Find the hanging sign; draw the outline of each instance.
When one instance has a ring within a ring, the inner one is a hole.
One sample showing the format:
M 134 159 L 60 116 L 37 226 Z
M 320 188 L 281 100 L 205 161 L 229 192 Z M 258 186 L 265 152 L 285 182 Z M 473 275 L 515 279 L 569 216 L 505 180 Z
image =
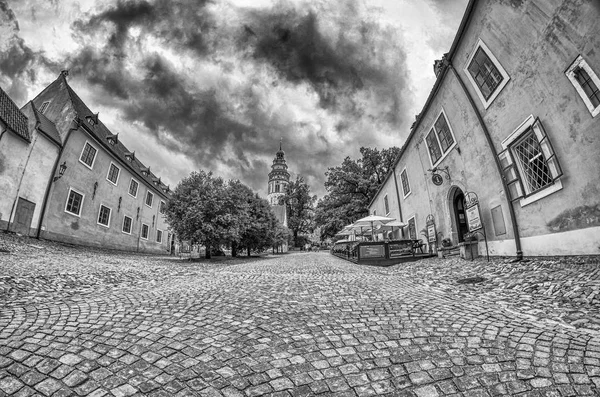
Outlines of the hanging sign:
M 465 214 L 466 214 L 469 232 L 472 232 L 483 228 L 482 223 L 480 215 L 479 203 L 475 204 L 465 208 Z
M 443 182 L 443 178 L 440 174 L 434 173 L 432 175 L 432 181 L 436 186 L 440 186 Z

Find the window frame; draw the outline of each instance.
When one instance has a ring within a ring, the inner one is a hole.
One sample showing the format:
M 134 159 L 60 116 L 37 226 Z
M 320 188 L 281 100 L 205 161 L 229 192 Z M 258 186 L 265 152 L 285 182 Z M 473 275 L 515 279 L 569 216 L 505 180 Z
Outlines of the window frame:
M 166 213 L 166 202 L 164 200 L 160 200 L 159 205 L 159 213 L 163 215 Z
M 145 198 L 144 203 L 147 207 L 152 208 L 153 205 L 154 193 L 149 190 L 148 190 Z M 148 205 L 148 195 L 151 195 L 152 197 L 152 199 L 150 205 Z
M 510 80 L 510 77 L 501 64 L 481 38 L 479 38 L 468 58 L 463 70 L 469 80 L 474 88 L 485 109 L 487 109 L 504 88 Z M 486 100 L 478 85 L 472 76 L 469 67 L 479 48 L 481 48 L 491 61 L 503 77 L 502 81 Z
M 429 160 L 432 167 L 435 167 L 441 163 L 447 156 L 457 145 L 457 140 L 452 127 L 447 116 L 446 117 L 445 109 L 442 107 L 440 111 L 435 118 L 427 134 L 423 139 L 426 147 Z M 453 143 L 448 147 L 446 151 L 442 151 L 442 146 L 439 138 L 439 134 L 436 128 L 436 125 L 441 116 L 443 117 L 453 140 Z M 434 163 L 431 153 L 427 138 L 432 132 L 436 141 L 441 154 L 441 156 Z
M 162 244 L 162 237 L 163 231 L 161 229 L 157 229 L 156 232 L 156 243 Z M 159 234 L 160 236 L 160 242 L 159 239 Z
M 410 186 L 410 182 L 408 176 L 407 169 L 408 168 L 404 167 L 400 174 L 400 178 L 403 194 L 403 198 L 406 199 L 412 192 Z M 406 188 L 405 187 L 404 180 L 402 177 L 403 173 L 406 177 L 406 181 L 408 189 L 408 193 L 405 193 Z
M 600 113 L 600 105 L 594 107 L 591 101 L 576 78 L 574 72 L 578 67 L 585 70 L 598 89 L 600 86 L 600 79 L 584 58 L 580 55 L 579 55 L 568 68 L 565 72 L 565 74 L 585 104 L 592 116 L 595 117 Z
M 136 198 L 137 198 L 137 193 L 138 195 L 140 185 L 139 181 L 132 177 L 130 181 L 130 183 L 128 189 L 128 193 L 131 197 Z M 137 185 L 135 195 L 132 195 L 130 191 L 131 190 L 131 186 L 132 182 L 135 182 Z
M 550 141 L 539 119 L 530 115 L 506 138 L 501 143 L 503 150 L 498 156 L 502 164 L 504 156 L 504 162 L 509 164 L 503 168 L 504 177 L 509 188 L 514 185 L 517 193 L 516 197 L 508 197 L 512 201 L 520 199 L 519 204 L 523 207 L 537 201 L 562 189 L 562 184 L 561 180 L 563 173 L 557 158 L 551 167 L 549 162 L 552 158 L 557 157 Z M 554 181 L 542 188 L 531 192 L 523 182 L 523 172 L 520 165 L 515 161 L 512 149 L 515 143 L 518 143 L 525 134 L 529 133 L 529 129 L 533 134 L 540 145 L 540 149 Z M 542 140 L 547 140 L 546 152 L 539 138 L 540 133 L 544 136 Z M 536 127 L 542 130 L 536 132 Z M 551 155 L 547 159 L 547 152 Z M 554 173 L 558 175 L 552 175 Z
M 122 168 L 118 166 L 113 162 L 111 161 L 109 166 L 106 178 L 107 181 L 115 186 L 118 186 L 118 182 L 120 178 L 121 169 Z M 118 170 L 117 175 L 116 182 L 113 182 L 113 181 L 109 179 L 110 173 L 113 166 Z
M 144 240 L 148 240 L 149 236 L 149 234 L 150 228 L 148 224 L 142 223 L 141 222 L 140 233 L 140 238 Z M 147 233 L 146 237 L 143 237 L 143 231 L 145 225 L 147 228 Z
M 122 227 L 121 229 L 122 233 L 130 235 L 132 234 L 133 226 L 133 218 L 128 216 L 129 215 L 124 215 L 123 218 Z M 131 220 L 129 231 L 129 232 L 124 231 L 125 219 L 128 218 Z
M 38 110 L 41 114 L 45 114 L 45 112 L 48 108 L 51 102 L 52 101 L 44 101 Z
M 64 211 L 65 212 L 69 214 L 80 218 L 81 216 L 85 194 L 71 187 L 69 187 L 69 192 L 67 195 Z M 69 199 L 71 192 L 74 192 L 82 196 L 81 202 L 79 208 L 79 213 L 77 214 L 67 210 Z
M 386 193 L 383 199 L 384 207 L 386 214 L 387 217 L 390 213 L 389 203 L 388 194 Z
M 96 160 L 98 156 L 99 151 L 97 147 L 91 144 L 89 140 L 86 140 L 79 157 L 79 162 L 92 171 Z M 86 163 L 82 160 L 82 157 L 86 147 L 88 144 L 96 151 L 94 156 L 92 162 L 91 166 Z
M 97 224 L 107 228 L 110 228 L 110 222 L 112 215 L 112 208 L 111 208 L 106 205 L 102 203 L 101 202 L 99 209 L 97 217 Z M 102 207 L 103 207 L 109 210 L 107 224 L 104 224 L 100 222 L 100 215 L 102 211 Z

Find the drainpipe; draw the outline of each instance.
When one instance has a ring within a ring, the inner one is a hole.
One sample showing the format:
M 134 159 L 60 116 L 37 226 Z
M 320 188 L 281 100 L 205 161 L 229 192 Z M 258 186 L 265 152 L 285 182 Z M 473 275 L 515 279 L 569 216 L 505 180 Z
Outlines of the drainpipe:
M 489 147 L 491 151 L 499 174 L 501 178 L 503 189 L 508 202 L 509 213 L 515 238 L 516 254 L 516 260 L 519 261 L 523 259 L 523 255 L 521 247 L 520 236 L 516 217 L 513 202 L 510 198 L 509 190 L 504 177 L 501 164 L 494 147 L 493 141 L 485 123 L 472 97 L 469 93 L 463 81 L 458 73 L 453 66 L 452 61 L 444 57 L 444 64 L 451 69 L 468 99 L 475 113 L 483 131 Z
M 69 139 L 72 134 L 72 131 L 77 130 L 80 126 L 82 122 L 78 119 L 72 119 L 72 127 L 67 131 L 65 140 L 64 141 L 60 148 L 47 184 L 46 192 L 45 193 L 37 229 L 36 238 L 38 239 L 40 238 L 42 225 L 45 214 L 52 185 L 54 176 L 59 163 L 62 157 L 63 151 Z
M 397 194 L 397 198 L 398 204 L 400 222 L 403 222 L 403 217 L 402 212 L 398 187 L 397 178 L 395 172 L 395 167 L 393 167 L 392 169 L 393 177 L 394 175 L 395 189 Z M 402 238 L 404 238 L 404 227 L 400 228 Z

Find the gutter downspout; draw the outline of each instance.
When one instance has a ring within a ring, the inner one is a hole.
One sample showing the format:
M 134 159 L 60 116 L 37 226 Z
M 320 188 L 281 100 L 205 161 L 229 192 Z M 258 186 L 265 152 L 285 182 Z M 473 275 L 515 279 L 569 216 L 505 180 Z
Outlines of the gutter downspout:
M 511 220 L 513 232 L 515 237 L 516 255 L 516 260 L 519 261 L 523 259 L 519 230 L 512 200 L 510 199 L 510 195 L 499 159 L 495 150 L 491 136 L 483 119 L 472 97 L 469 93 L 463 81 L 458 73 L 455 69 L 450 59 L 445 59 L 446 66 L 450 68 L 468 99 L 473 109 L 482 128 L 489 147 L 491 151 L 499 174 L 501 179 L 504 192 L 508 202 L 509 212 Z
M 395 165 L 392 169 L 393 177 L 394 175 L 395 189 L 397 194 L 397 198 L 398 204 L 400 222 L 403 222 L 403 217 L 402 212 L 398 187 L 397 179 L 395 171 Z M 404 228 L 400 228 L 402 238 L 404 238 Z
M 62 157 L 63 151 L 73 131 L 78 129 L 81 124 L 80 119 L 72 119 L 72 126 L 67 132 L 65 140 L 61 146 L 53 167 L 52 172 L 50 175 L 45 193 L 37 229 L 36 238 L 40 239 L 42 225 L 46 210 L 51 188 L 53 183 L 53 179 L 55 175 L 57 167 Z

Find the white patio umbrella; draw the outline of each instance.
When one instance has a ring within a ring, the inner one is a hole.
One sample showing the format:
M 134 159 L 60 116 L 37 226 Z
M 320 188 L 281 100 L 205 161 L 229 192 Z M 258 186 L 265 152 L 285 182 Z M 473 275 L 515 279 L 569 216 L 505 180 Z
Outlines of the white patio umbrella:
M 372 239 L 373 237 L 373 230 L 375 226 L 380 225 L 384 225 L 390 222 L 395 221 L 395 218 L 391 218 L 382 216 L 374 215 L 370 215 L 360 219 L 354 222 L 352 226 L 369 226 L 370 224 Z

